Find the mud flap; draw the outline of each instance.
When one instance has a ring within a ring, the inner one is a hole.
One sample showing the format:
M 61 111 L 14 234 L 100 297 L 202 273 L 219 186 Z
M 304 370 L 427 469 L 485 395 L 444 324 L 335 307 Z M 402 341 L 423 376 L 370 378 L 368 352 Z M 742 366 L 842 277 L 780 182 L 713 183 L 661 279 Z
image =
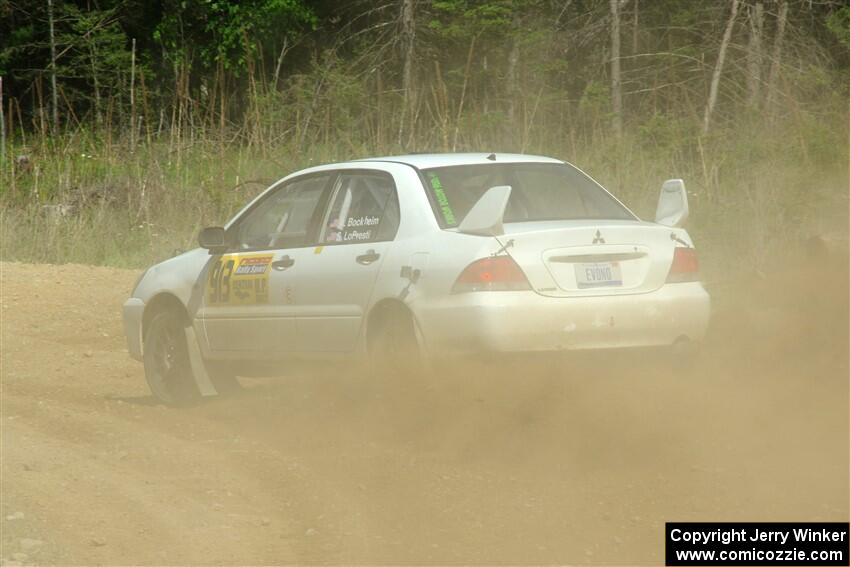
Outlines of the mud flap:
M 413 317 L 414 336 L 417 343 L 421 368 L 427 375 L 432 376 L 438 372 L 436 361 L 437 354 L 433 352 L 426 341 L 418 320 L 414 314 Z
M 199 392 L 205 397 L 219 395 L 213 384 L 207 372 L 194 329 L 191 325 L 185 328 L 187 347 L 193 376 Z

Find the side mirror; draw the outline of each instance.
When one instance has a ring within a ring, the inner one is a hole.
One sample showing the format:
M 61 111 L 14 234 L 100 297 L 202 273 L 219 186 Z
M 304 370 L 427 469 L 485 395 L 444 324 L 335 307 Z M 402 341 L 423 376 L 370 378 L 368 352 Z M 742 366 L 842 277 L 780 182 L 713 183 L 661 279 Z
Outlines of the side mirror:
M 226 250 L 228 246 L 227 241 L 227 237 L 225 229 L 221 227 L 208 227 L 201 230 L 198 237 L 198 242 L 201 247 L 209 250 L 211 254 L 220 253 Z
M 687 194 L 684 183 L 682 179 L 671 179 L 664 182 L 662 186 L 658 202 L 655 218 L 656 223 L 672 227 L 681 227 L 687 219 L 689 214 L 689 210 Z
M 458 231 L 462 233 L 484 236 L 496 236 L 504 233 L 503 224 L 503 216 L 512 190 L 511 186 L 494 186 L 487 190 L 469 211 L 458 227 Z

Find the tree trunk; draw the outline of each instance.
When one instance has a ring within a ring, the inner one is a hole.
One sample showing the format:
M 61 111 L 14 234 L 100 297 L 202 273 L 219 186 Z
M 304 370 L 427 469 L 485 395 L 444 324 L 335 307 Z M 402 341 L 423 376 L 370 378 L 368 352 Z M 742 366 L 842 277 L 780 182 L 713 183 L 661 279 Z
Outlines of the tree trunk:
M 781 55 L 783 44 L 784 34 L 787 21 L 788 8 L 788 4 L 786 0 L 781 0 L 779 11 L 777 18 L 776 30 L 772 49 L 771 60 L 771 65 L 768 78 L 768 85 L 767 102 L 768 110 L 772 109 L 775 100 L 776 86 L 781 66 Z
M 289 37 L 285 36 L 283 45 L 276 63 L 274 74 L 273 76 L 272 89 L 276 91 L 277 89 L 280 73 L 283 61 L 287 51 L 288 51 L 288 38 Z
M 381 68 L 379 65 L 376 69 L 376 103 L 375 138 L 376 147 L 381 154 L 385 153 L 383 149 L 384 147 L 384 126 L 383 113 L 384 109 L 383 98 L 384 100 L 383 92 L 384 88 Z
M 404 146 L 405 120 L 408 116 L 410 120 L 410 137 L 412 138 L 414 126 L 414 115 L 415 99 L 413 69 L 415 38 L 415 21 L 414 6 L 415 0 L 402 0 L 402 35 L 404 58 L 402 84 L 403 97 L 401 117 L 399 122 L 398 141 L 399 145 Z
M 731 39 L 739 4 L 738 0 L 732 0 L 730 15 L 725 28 L 714 70 L 712 76 L 708 101 L 705 110 L 702 133 L 704 135 L 709 132 L 712 115 L 717 101 L 719 83 L 723 68 L 727 49 Z
M 632 55 L 638 54 L 638 40 L 639 18 L 639 0 L 634 0 L 633 24 L 632 29 Z
M 37 110 L 38 124 L 35 123 L 35 117 L 33 117 L 33 126 L 38 127 L 41 137 L 45 138 L 47 134 L 47 121 L 43 90 L 43 77 L 41 72 L 35 82 L 35 88 L 33 94 L 33 106 L 37 106 Z
M 440 64 L 438 59 L 434 59 L 435 75 L 435 83 L 432 89 L 436 117 L 440 130 L 442 141 L 442 148 L 445 153 L 449 151 L 448 131 L 450 107 L 449 106 L 449 99 L 446 85 L 442 75 Z
M 147 93 L 145 84 L 144 73 L 140 73 L 139 77 L 142 107 L 141 105 L 142 116 L 140 117 L 139 124 L 144 124 L 145 139 L 149 147 L 151 143 L 151 124 L 149 108 L 147 101 Z
M 95 103 L 95 113 L 96 127 L 99 131 L 103 124 L 101 105 L 100 87 L 96 65 L 96 53 L 95 55 L 93 44 L 89 43 L 89 54 L 92 77 Z
M 748 96 L 747 98 L 748 106 L 754 108 L 758 106 L 760 101 L 762 77 L 761 78 L 762 60 L 762 38 L 764 14 L 764 7 L 763 2 L 759 1 L 754 5 L 749 7 L 749 36 L 747 50 L 747 78 Z
M 299 137 L 299 150 L 303 150 L 306 139 L 313 116 L 318 106 L 321 91 L 325 77 L 325 70 L 322 70 L 320 75 L 314 87 L 313 94 L 310 105 L 305 114 L 304 124 Z
M 130 127 L 129 131 L 130 135 L 130 149 L 131 153 L 135 151 L 136 135 L 136 119 L 135 96 L 134 92 L 135 86 L 135 67 L 136 45 L 136 39 L 134 37 L 131 44 L 131 70 L 129 95 L 130 101 Z
M 518 66 L 520 54 L 519 41 L 519 25 L 518 18 L 514 17 L 514 35 L 508 58 L 508 64 L 506 72 L 506 77 L 508 101 L 508 138 L 510 141 L 510 136 L 516 129 L 516 106 L 518 98 Z
M 4 113 L 3 88 L 3 79 L 0 75 L 0 178 L 2 178 L 3 172 L 3 167 L 5 164 L 6 132 L 6 126 Z
M 615 134 L 619 139 L 622 135 L 622 99 L 621 82 L 620 59 L 620 17 L 619 12 L 620 0 L 610 0 L 610 7 L 612 20 L 611 29 L 611 90 L 613 121 L 613 127 Z
M 467 88 L 469 81 L 471 65 L 475 46 L 479 34 L 475 34 L 471 39 L 464 73 L 464 78 L 459 100 L 452 145 L 452 152 L 456 151 L 459 136 L 460 126 Z
M 54 132 L 58 132 L 59 121 L 58 118 L 58 94 L 56 76 L 56 47 L 55 42 L 54 19 L 53 0 L 47 0 L 48 8 L 49 34 L 51 60 L 50 69 L 51 74 L 52 104 L 52 124 Z

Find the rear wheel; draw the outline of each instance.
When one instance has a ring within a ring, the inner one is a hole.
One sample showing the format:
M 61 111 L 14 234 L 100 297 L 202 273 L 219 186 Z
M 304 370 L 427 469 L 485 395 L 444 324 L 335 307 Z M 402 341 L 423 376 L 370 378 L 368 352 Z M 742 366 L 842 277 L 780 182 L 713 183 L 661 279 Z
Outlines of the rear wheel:
M 668 351 L 666 360 L 672 370 L 679 374 L 691 376 L 697 367 L 701 352 L 701 346 L 699 342 L 692 341 L 686 337 L 681 337 L 675 341 Z
M 174 406 L 186 405 L 196 401 L 200 395 L 195 383 L 190 363 L 184 327 L 179 315 L 170 311 L 163 311 L 153 316 L 145 331 L 144 340 L 144 361 L 145 377 L 152 393 L 158 400 L 167 405 Z
M 370 368 L 373 375 L 381 377 L 402 377 L 419 376 L 423 369 L 423 362 L 416 335 L 414 322 L 411 314 L 406 309 L 396 306 L 384 306 L 376 315 L 369 333 L 368 345 Z
M 701 350 L 701 346 L 697 341 L 692 341 L 686 337 L 682 337 L 675 341 L 671 348 L 671 355 L 675 361 L 690 364 L 694 363 L 700 355 Z

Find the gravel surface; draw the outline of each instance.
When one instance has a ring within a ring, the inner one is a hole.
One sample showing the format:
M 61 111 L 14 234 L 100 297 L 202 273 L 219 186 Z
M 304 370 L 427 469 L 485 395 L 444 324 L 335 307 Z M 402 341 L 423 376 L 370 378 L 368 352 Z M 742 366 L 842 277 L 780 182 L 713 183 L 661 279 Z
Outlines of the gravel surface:
M 363 382 L 341 367 L 300 370 L 285 378 L 244 380 L 245 392 L 178 410 L 161 407 L 149 396 L 141 365 L 127 356 L 119 312 L 136 276 L 136 272 L 77 265 L 2 264 L 2 317 L 2 562 L 7 565 L 50 564 L 420 564 L 485 563 L 662 564 L 664 521 L 846 521 L 848 517 L 848 314 L 846 273 L 821 275 L 801 270 L 745 282 L 718 295 L 712 331 L 699 361 L 688 372 L 647 355 L 547 360 L 540 364 L 517 360 L 460 369 L 457 376 L 431 377 L 426 384 L 406 383 L 403 377 Z

